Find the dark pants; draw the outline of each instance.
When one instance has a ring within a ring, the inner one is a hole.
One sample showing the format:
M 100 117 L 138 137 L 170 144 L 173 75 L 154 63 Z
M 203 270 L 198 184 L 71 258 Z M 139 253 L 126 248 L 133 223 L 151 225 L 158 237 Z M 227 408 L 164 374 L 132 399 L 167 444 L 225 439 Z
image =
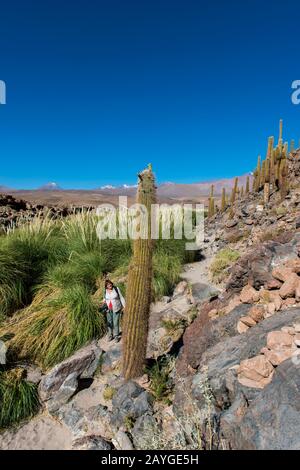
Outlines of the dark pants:
M 120 318 L 122 310 L 119 311 L 114 313 L 113 311 L 109 310 L 108 309 L 107 315 L 107 319 L 108 331 L 109 335 L 113 336 L 114 337 L 118 336 L 120 333 Z

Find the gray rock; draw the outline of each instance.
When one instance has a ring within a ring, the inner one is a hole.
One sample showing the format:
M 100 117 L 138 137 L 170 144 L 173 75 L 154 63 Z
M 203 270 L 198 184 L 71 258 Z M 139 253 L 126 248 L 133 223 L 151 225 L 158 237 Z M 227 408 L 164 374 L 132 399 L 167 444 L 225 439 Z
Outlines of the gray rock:
M 135 448 L 140 449 L 147 447 L 145 441 L 151 441 L 153 435 L 154 438 L 157 431 L 157 425 L 155 420 L 153 416 L 148 414 L 139 417 L 136 421 L 131 432 L 132 437 Z
M 81 438 L 79 438 L 73 441 L 72 448 L 74 450 L 111 450 L 112 448 L 111 444 L 104 440 L 101 436 L 93 435 L 88 435 L 90 436 L 85 436 Z
M 6 356 L 7 348 L 4 342 L 0 340 L 0 365 L 5 365 L 6 363 Z
M 101 367 L 101 372 L 106 375 L 109 374 L 119 375 L 120 374 L 121 364 L 121 345 L 122 344 L 118 343 L 117 344 L 112 346 L 108 351 L 104 353 L 102 362 Z
M 97 345 L 95 341 L 87 346 L 79 350 L 72 356 L 56 366 L 47 374 L 42 378 L 39 387 L 39 394 L 41 402 L 47 407 L 50 412 L 55 412 L 61 406 L 69 400 L 71 396 L 75 393 L 78 387 L 78 380 L 81 378 L 91 378 L 96 370 L 101 353 L 101 349 Z
M 36 384 L 39 384 L 42 378 L 42 373 L 41 369 L 37 366 L 33 365 L 27 365 L 25 366 L 26 372 L 26 381 Z
M 299 450 L 300 446 L 300 403 L 299 399 L 300 391 L 300 367 L 290 359 L 278 366 L 272 381 L 258 396 L 250 405 L 240 421 L 238 428 L 234 426 L 235 420 L 230 430 L 230 436 L 232 447 L 236 449 L 255 449 L 278 450 Z
M 152 407 L 152 402 L 153 400 L 150 394 L 141 387 L 132 381 L 128 381 L 117 390 L 112 400 L 112 412 L 111 423 L 118 428 L 125 424 L 126 424 L 126 419 L 130 419 L 134 420 L 147 413 L 151 414 L 153 412 Z
M 183 408 L 182 401 L 183 394 L 178 392 L 183 388 L 186 396 L 190 396 L 201 411 L 207 406 L 207 397 L 204 392 L 203 384 L 207 383 L 212 395 L 210 406 L 212 419 L 216 422 L 220 422 L 220 434 L 235 449 L 295 449 L 300 447 L 299 433 L 300 427 L 300 403 L 299 399 L 300 385 L 300 366 L 295 364 L 292 360 L 284 362 L 276 369 L 276 373 L 271 383 L 264 390 L 242 386 L 237 379 L 236 368 L 242 360 L 256 356 L 266 344 L 267 334 L 271 331 L 279 330 L 284 326 L 290 326 L 300 321 L 300 308 L 293 308 L 278 313 L 264 320 L 241 335 L 225 336 L 218 341 L 212 336 L 214 344 L 210 346 L 207 340 L 207 350 L 202 350 L 202 355 L 199 359 L 200 371 L 193 376 L 182 380 L 177 392 L 173 408 L 176 415 L 180 416 Z
M 112 440 L 112 442 L 116 450 L 134 450 L 134 447 L 127 433 L 119 429 Z

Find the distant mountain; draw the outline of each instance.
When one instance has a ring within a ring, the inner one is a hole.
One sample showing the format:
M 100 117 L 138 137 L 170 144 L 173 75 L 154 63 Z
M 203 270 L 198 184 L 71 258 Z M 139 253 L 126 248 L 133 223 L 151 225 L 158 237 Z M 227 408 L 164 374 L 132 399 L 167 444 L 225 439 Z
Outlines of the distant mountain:
M 50 182 L 36 189 L 39 191 L 60 191 L 64 190 L 56 183 L 54 182 Z
M 170 182 L 166 182 L 158 185 L 157 192 L 159 197 L 179 199 L 184 199 L 208 196 L 210 192 L 211 185 L 214 184 L 214 192 L 216 196 L 220 196 L 223 188 L 230 192 L 234 184 L 235 178 L 225 178 L 223 179 L 218 179 L 209 181 L 186 184 L 181 184 Z M 96 189 L 103 194 L 114 196 L 123 195 L 134 196 L 136 192 L 136 186 L 125 185 L 117 187 L 108 185 Z M 248 175 L 250 179 L 250 188 L 251 188 L 253 176 L 249 173 L 239 177 L 239 186 L 245 186 Z
M 7 187 L 3 185 L 0 185 L 0 193 L 6 193 L 11 191 L 11 188 Z

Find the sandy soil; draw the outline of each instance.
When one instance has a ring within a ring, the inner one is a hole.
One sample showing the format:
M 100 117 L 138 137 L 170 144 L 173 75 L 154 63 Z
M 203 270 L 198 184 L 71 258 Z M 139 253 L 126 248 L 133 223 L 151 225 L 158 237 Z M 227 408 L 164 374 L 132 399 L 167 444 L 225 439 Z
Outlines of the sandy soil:
M 0 434 L 0 450 L 67 450 L 71 448 L 72 437 L 71 434 L 67 428 L 47 415 L 40 414 L 27 423 L 21 425 L 14 430 L 6 431 Z

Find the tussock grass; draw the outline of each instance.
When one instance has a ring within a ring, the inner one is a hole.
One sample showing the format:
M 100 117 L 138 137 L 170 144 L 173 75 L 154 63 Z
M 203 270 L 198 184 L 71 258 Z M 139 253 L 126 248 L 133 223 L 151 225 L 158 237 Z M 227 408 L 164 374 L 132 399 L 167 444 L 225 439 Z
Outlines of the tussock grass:
M 219 283 L 223 281 L 228 274 L 228 268 L 232 266 L 239 258 L 240 254 L 238 251 L 227 248 L 226 249 L 220 250 L 215 257 L 210 267 L 210 271 L 213 281 Z
M 98 307 L 93 301 L 86 287 L 78 284 L 62 289 L 51 290 L 50 285 L 38 293 L 31 305 L 15 316 L 0 330 L 2 335 L 13 335 L 8 344 L 10 351 L 19 358 L 31 359 L 45 368 L 52 366 L 68 357 L 78 349 L 94 338 L 101 337 L 105 331 L 105 324 L 103 316 L 99 314 Z
M 23 377 L 23 369 L 18 368 L 10 370 L 4 372 L 0 372 L 0 401 L 1 405 L 0 410 L 0 429 L 8 427 L 34 415 L 37 411 L 39 406 L 37 387 L 36 385 L 25 381 Z

